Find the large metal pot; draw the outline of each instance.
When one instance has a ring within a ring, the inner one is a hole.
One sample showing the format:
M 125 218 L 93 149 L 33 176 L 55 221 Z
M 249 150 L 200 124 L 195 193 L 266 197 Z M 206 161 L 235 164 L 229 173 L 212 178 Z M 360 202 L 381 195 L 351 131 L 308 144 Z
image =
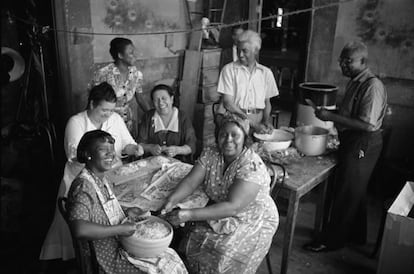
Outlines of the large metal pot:
M 315 82 L 307 82 L 299 84 L 299 88 L 298 99 L 300 104 L 307 105 L 306 99 L 312 100 L 315 105 L 320 106 L 332 106 L 336 104 L 336 98 L 338 87 L 330 84 Z
M 303 126 L 295 128 L 295 145 L 298 150 L 304 154 L 308 156 L 316 156 L 320 155 L 324 153 L 326 149 L 329 131 L 323 128 L 311 125 Z

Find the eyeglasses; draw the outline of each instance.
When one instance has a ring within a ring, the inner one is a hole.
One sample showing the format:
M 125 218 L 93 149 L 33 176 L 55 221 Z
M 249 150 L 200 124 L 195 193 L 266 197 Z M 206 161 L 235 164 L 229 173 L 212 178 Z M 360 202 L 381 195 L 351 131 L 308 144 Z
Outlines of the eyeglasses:
M 362 59 L 362 58 L 353 59 L 351 58 L 338 58 L 338 60 L 337 60 L 339 64 L 342 64 L 349 65 L 353 63 L 355 61 Z

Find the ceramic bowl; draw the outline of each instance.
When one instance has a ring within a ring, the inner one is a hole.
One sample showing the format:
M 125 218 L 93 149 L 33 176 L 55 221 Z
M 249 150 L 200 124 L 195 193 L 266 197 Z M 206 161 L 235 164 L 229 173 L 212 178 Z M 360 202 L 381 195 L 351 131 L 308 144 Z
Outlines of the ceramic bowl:
M 290 133 L 284 130 L 278 129 L 274 129 L 271 134 L 261 134 L 253 133 L 253 136 L 258 140 L 263 142 L 263 148 L 267 151 L 271 152 L 272 151 L 282 150 L 288 148 L 290 145 L 294 137 L 293 134 Z
M 136 233 L 130 236 L 126 237 L 120 237 L 121 244 L 126 251 L 131 255 L 138 258 L 149 258 L 156 257 L 166 250 L 170 244 L 172 240 L 173 236 L 173 229 L 171 225 L 167 222 L 159 217 L 153 216 L 146 217 L 147 223 L 153 222 L 157 222 L 169 229 L 169 234 L 160 238 L 150 238 L 138 236 L 136 231 Z M 140 225 L 145 227 L 145 222 Z M 138 222 L 137 226 L 140 224 Z

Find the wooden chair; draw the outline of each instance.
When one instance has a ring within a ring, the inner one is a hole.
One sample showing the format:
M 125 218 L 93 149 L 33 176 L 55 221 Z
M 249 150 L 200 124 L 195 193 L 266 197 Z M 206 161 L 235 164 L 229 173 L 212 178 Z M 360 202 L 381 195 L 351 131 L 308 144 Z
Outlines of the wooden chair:
M 58 207 L 59 211 L 65 220 L 69 227 L 71 232 L 76 259 L 79 271 L 83 274 L 99 274 L 99 268 L 97 260 L 95 251 L 93 245 L 91 241 L 80 240 L 75 238 L 71 228 L 69 224 L 68 213 L 66 209 L 66 205 L 67 199 L 66 197 L 58 197 Z M 87 247 L 85 250 L 85 246 Z
M 286 175 L 286 171 L 283 165 L 275 162 L 265 162 L 266 165 L 269 171 L 269 174 L 271 174 L 270 193 L 271 197 L 275 200 L 280 190 L 284 184 L 285 177 Z M 268 252 L 266 255 L 266 262 L 269 274 L 273 274 L 270 257 L 270 248 Z M 278 181 L 278 173 L 276 167 L 276 166 L 280 167 L 282 170 L 282 177 L 280 181 L 280 185 L 276 188 Z

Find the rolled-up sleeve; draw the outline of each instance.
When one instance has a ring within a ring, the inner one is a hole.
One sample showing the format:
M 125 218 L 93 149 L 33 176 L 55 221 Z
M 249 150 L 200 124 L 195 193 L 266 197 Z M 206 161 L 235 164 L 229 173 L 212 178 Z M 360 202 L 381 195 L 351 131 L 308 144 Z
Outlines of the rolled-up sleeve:
M 233 96 L 235 95 L 235 88 L 234 79 L 232 71 L 233 66 L 232 63 L 231 63 L 224 66 L 220 74 L 219 79 L 217 91 L 218 93 L 225 94 Z

